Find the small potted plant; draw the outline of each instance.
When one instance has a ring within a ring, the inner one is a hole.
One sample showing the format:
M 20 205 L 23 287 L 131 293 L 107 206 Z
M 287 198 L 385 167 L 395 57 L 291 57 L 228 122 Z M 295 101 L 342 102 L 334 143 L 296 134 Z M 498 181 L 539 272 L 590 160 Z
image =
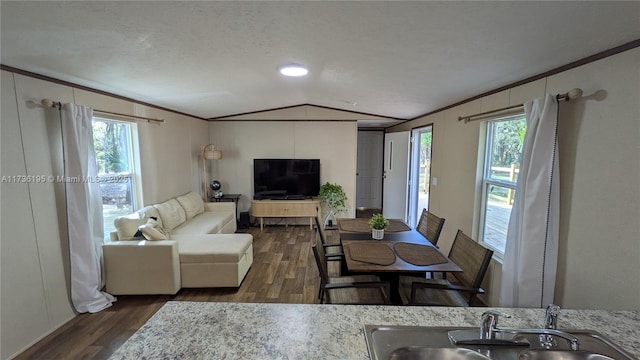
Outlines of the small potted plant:
M 372 238 L 380 240 L 384 237 L 384 230 L 389 224 L 389 220 L 385 216 L 380 213 L 377 213 L 372 216 L 368 222 L 369 226 L 372 228 Z
M 327 182 L 320 187 L 318 198 L 329 210 L 324 220 L 323 225 L 327 228 L 331 228 L 333 225 L 333 220 L 335 220 L 337 215 L 341 213 L 347 209 L 346 203 L 347 201 L 347 196 L 340 184 Z

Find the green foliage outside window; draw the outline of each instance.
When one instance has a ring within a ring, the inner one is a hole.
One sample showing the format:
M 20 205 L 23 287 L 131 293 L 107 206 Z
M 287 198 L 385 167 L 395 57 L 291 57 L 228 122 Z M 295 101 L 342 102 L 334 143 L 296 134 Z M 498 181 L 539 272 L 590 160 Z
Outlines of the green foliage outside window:
M 108 174 L 130 172 L 129 165 L 128 141 L 129 137 L 129 127 L 125 124 L 121 124 L 114 122 L 107 122 L 94 119 L 93 129 L 94 133 L 94 145 L 99 174 Z
M 508 167 L 512 164 L 521 164 L 522 148 L 526 131 L 526 119 L 522 117 L 518 119 L 503 121 L 496 123 L 494 128 L 493 149 L 491 162 L 492 166 Z
M 420 149 L 420 163 L 423 164 L 428 160 L 430 160 L 431 149 L 432 143 L 432 132 L 430 131 L 422 134 L 421 133 L 420 140 L 421 144 Z

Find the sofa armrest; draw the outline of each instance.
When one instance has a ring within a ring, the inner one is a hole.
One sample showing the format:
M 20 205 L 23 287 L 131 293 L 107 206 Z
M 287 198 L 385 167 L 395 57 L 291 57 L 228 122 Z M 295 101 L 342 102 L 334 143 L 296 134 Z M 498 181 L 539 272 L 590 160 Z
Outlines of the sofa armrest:
M 236 203 L 234 202 L 205 202 L 204 205 L 205 211 L 222 211 L 231 212 L 235 215 L 236 209 Z
M 151 241 L 141 240 L 143 241 L 119 241 L 107 243 L 103 245 L 106 281 L 106 291 L 112 294 L 117 295 L 162 294 L 175 294 L 181 288 L 180 267 L 178 249 L 178 243 L 173 240 Z

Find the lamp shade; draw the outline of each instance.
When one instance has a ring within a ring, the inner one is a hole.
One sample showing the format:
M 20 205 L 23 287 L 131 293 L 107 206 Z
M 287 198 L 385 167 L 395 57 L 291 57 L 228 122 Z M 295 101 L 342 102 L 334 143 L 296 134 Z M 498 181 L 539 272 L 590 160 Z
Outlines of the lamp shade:
M 218 160 L 222 158 L 222 152 L 219 150 L 209 150 L 204 153 L 204 158 L 208 160 Z
M 207 160 L 218 160 L 222 158 L 222 151 L 218 150 L 216 150 L 214 145 L 213 144 L 209 144 L 204 147 L 202 153 L 203 158 Z

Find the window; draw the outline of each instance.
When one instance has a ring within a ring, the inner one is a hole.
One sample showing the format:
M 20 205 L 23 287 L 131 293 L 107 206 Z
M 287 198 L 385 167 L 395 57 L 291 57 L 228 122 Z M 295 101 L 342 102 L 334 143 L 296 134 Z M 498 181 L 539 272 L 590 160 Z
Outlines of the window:
M 105 241 L 109 241 L 111 232 L 115 230 L 114 219 L 119 216 L 132 213 L 136 208 L 136 184 L 134 156 L 133 135 L 136 124 L 93 117 L 93 130 L 94 144 L 98 169 L 98 181 L 100 185 L 103 209 L 104 237 Z
M 507 230 L 514 199 L 516 195 L 516 183 L 520 167 L 524 138 L 526 131 L 526 120 L 523 113 L 519 115 L 487 122 L 486 145 L 482 186 L 482 204 L 480 220 L 479 239 L 487 246 L 495 250 L 498 255 L 504 254 Z

